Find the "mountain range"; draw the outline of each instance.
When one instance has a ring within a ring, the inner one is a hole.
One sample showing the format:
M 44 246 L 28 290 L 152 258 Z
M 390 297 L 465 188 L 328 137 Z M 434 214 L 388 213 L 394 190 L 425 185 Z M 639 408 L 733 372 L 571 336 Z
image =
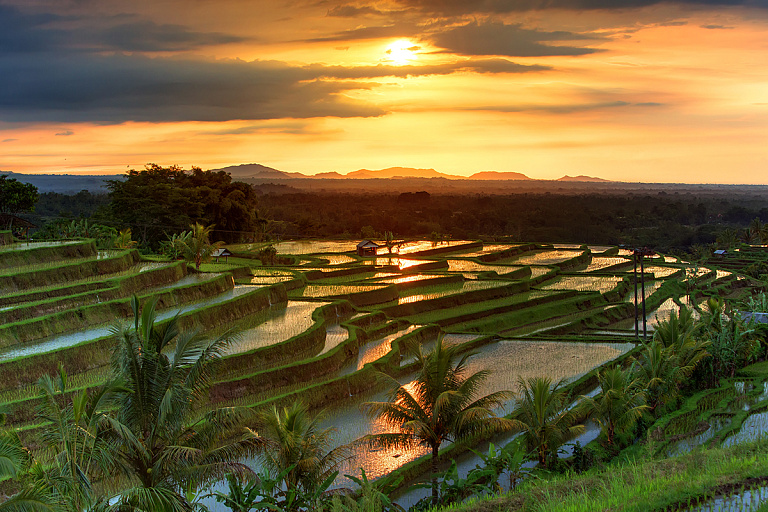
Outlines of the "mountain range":
M 225 171 L 231 174 L 233 178 L 268 179 L 401 179 L 424 178 L 439 178 L 451 180 L 533 180 L 524 174 L 515 172 L 484 171 L 465 176 L 442 173 L 433 169 L 427 169 L 396 167 L 379 170 L 362 169 L 344 174 L 336 172 L 325 172 L 312 175 L 307 175 L 297 172 L 285 172 L 259 164 L 243 164 L 210 170 L 215 171 Z M 553 181 L 583 182 L 609 182 L 609 180 L 582 175 L 572 177 L 567 175 Z

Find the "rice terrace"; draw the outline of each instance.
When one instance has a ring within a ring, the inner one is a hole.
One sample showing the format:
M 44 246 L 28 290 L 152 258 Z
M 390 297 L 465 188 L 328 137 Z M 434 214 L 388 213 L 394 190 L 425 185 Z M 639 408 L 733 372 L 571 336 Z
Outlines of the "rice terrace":
M 642 272 L 633 251 L 619 246 L 539 243 L 485 243 L 474 240 L 312 240 L 226 244 L 227 254 L 198 266 L 156 255 L 143 256 L 135 249 L 98 249 L 94 239 L 58 241 L 16 241 L 5 231 L 0 249 L 0 404 L 8 428 L 33 450 L 50 450 L 54 431 L 68 436 L 56 422 L 72 411 L 67 401 L 85 400 L 109 380 L 116 363 L 112 352 L 121 329 L 140 326 L 141 308 L 154 303 L 155 324 L 204 331 L 207 337 L 229 336 L 196 414 L 227 408 L 263 413 L 305 403 L 309 414 L 323 411 L 316 429 L 333 428 L 327 450 L 347 449 L 322 491 L 356 487 L 359 482 L 366 499 L 378 499 L 378 507 L 429 505 L 430 485 L 417 489 L 412 483 L 431 479 L 430 452 L 427 446 L 370 448 L 365 437 L 391 431 L 386 422 L 366 414 L 361 404 L 387 400 L 387 380 L 411 387 L 419 371 L 418 346 L 425 352 L 439 345 L 457 355 L 472 353 L 466 370 L 489 372 L 476 390 L 481 396 L 510 389 L 496 413 L 521 420 L 515 409 L 522 399 L 520 386 L 544 376 L 566 400 L 549 413 L 583 423 L 585 428 L 571 430 L 538 465 L 580 472 L 606 463 L 619 452 L 610 436 L 606 445 L 604 420 L 575 405 L 579 396 L 598 397 L 609 370 L 649 365 L 643 355 L 651 346 L 657 327 L 667 333 L 686 320 L 729 323 L 717 304 L 745 304 L 764 289 L 764 282 L 738 273 L 745 257 L 711 258 L 695 265 L 678 257 L 654 253 L 643 257 Z M 764 362 L 723 372 L 723 378 L 659 416 L 642 415 L 647 435 L 632 449 L 656 457 L 683 455 L 703 445 L 737 446 L 767 429 L 768 377 Z M 509 491 L 517 477 L 495 483 L 505 470 L 523 477 L 537 458 L 534 450 L 524 460 L 499 466 L 493 479 L 480 465 L 494 457 L 494 446 L 511 445 L 518 427 L 505 434 L 479 432 L 460 443 L 441 446 L 441 503 L 458 503 L 470 496 L 493 495 L 497 484 Z M 682 510 L 726 489 L 720 480 L 659 502 L 660 509 Z M 559 494 L 557 478 L 548 492 L 542 479 L 517 485 L 504 508 L 529 510 L 516 496 L 547 494 Z M 213 497 L 227 494 L 223 481 L 188 495 L 214 510 L 229 510 Z M 646 387 L 646 406 L 663 410 L 672 392 L 651 379 Z M 252 510 L 268 502 L 293 509 L 278 486 L 272 497 L 264 486 Z M 62 383 L 50 404 L 37 383 L 48 374 Z M 765 472 L 757 479 L 742 474 L 733 484 L 753 489 L 768 482 Z M 253 454 L 239 460 L 257 469 L 266 463 Z M 1 484 L 8 496 L 19 490 L 12 477 Z M 103 474 L 93 488 L 113 489 L 109 476 Z M 334 506 L 351 507 L 355 503 L 338 492 Z M 315 509 L 307 501 L 295 504 L 295 510 Z M 50 413 L 51 404 L 60 406 L 62 417 Z M 686 344 L 684 357 L 697 357 Z M 682 381 L 663 385 L 685 387 Z

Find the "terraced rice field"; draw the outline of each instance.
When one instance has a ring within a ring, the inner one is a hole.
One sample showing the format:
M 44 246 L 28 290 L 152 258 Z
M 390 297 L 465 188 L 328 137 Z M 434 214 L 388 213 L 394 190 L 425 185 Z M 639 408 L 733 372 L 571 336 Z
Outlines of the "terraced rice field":
M 405 304 L 446 297 L 453 295 L 471 291 L 486 290 L 503 286 L 510 284 L 505 281 L 475 280 L 473 281 L 465 281 L 461 283 L 439 284 L 407 291 L 401 295 L 398 304 Z
M 627 259 L 622 257 L 593 257 L 591 263 L 582 272 L 590 272 L 599 271 L 603 269 L 617 265 L 629 263 Z
M 235 339 L 227 348 L 225 355 L 243 352 L 276 344 L 298 335 L 310 328 L 313 324 L 312 313 L 321 305 L 313 302 L 289 301 L 286 305 L 272 305 L 269 309 L 252 316 L 249 321 L 259 323 L 256 327 L 239 332 Z
M 595 256 L 585 272 L 563 274 L 556 265 L 580 255 L 580 245 L 545 247 L 487 264 L 471 259 L 512 248 L 515 244 L 493 244 L 430 254 L 426 259 L 419 258 L 418 252 L 460 246 L 468 240 L 435 245 L 426 240 L 403 245 L 400 255 L 359 259 L 353 255 L 356 241 L 290 241 L 274 244 L 280 254 L 302 256 L 298 265 L 266 267 L 249 265 L 251 277 L 226 278 L 226 291 L 210 286 L 219 274 L 188 274 L 184 265 L 143 261 L 132 252 L 133 263 L 117 270 L 100 273 L 85 262 L 109 263 L 110 259 L 62 257 L 60 262 L 80 269 L 77 278 L 52 286 L 31 279 L 51 265 L 36 263 L 27 267 L 31 280 L 11 296 L 0 297 L 0 310 L 27 309 L 33 320 L 57 332 L 41 340 L 14 323 L 0 325 L 11 336 L 0 343 L 0 405 L 34 398 L 33 379 L 15 381 L 20 371 L 33 372 L 60 359 L 66 366 L 72 382 L 95 387 L 108 373 L 110 328 L 124 316 L 93 324 L 80 304 L 55 318 L 43 308 L 53 298 L 74 301 L 109 288 L 119 301 L 126 301 L 133 292 L 162 294 L 175 305 L 158 310 L 159 322 L 178 314 L 183 321 L 198 321 L 201 330 L 221 332 L 235 325 L 240 332 L 222 360 L 222 374 L 242 375 L 257 371 L 280 373 L 289 362 L 294 383 L 235 397 L 227 403 L 255 406 L 279 392 L 329 410 L 325 424 L 339 428 L 338 443 L 352 442 L 383 427 L 360 414 L 358 403 L 381 396 L 370 362 L 387 360 L 392 373 L 413 359 L 389 361 L 392 344 L 409 338 L 430 347 L 441 334 L 446 342 L 468 350 L 471 344 L 484 344 L 470 361 L 471 369 L 491 369 L 491 378 L 483 390 L 516 389 L 518 377 L 545 375 L 555 379 L 572 379 L 623 354 L 631 346 L 591 343 L 589 331 L 564 332 L 573 324 L 583 322 L 594 331 L 628 333 L 634 328 L 625 303 L 633 300 L 632 290 L 616 303 L 593 292 L 607 293 L 633 272 L 622 269 L 607 275 L 588 275 L 627 260 L 619 257 Z M 418 452 L 393 452 L 359 450 L 347 468 L 356 475 L 363 466 L 370 478 L 385 473 L 422 454 Z M 679 269 L 656 263 L 647 269 L 657 278 L 646 284 L 647 298 Z M 3 266 L 3 255 L 20 253 L 21 247 L 0 248 L 0 275 L 17 277 L 16 259 Z M 685 297 L 658 297 L 659 308 L 647 316 L 672 311 Z M 492 278 L 483 272 L 508 273 L 530 265 L 531 278 Z M 244 244 L 232 248 L 252 256 L 264 244 Z M 553 342 L 544 335 L 556 327 L 569 341 Z M 350 376 L 367 385 L 353 393 Z M 337 387 L 348 400 L 324 402 L 326 396 L 340 396 Z M 620 312 L 605 326 L 605 311 Z M 49 250 L 57 245 L 46 244 L 24 250 Z M 536 280 L 549 273 L 552 279 L 539 285 Z M 156 273 L 179 272 L 161 280 Z M 411 268 L 430 263 L 428 270 Z M 731 292 L 727 281 L 722 293 Z M 501 340 L 501 333 L 515 340 Z M 610 247 L 591 247 L 602 252 Z
M 331 297 L 353 293 L 357 293 L 382 289 L 385 285 L 332 285 L 310 284 L 296 292 L 292 292 L 292 296 L 296 297 L 315 298 Z
M 592 291 L 597 291 L 601 293 L 606 293 L 614 289 L 624 279 L 621 277 L 599 276 L 561 276 L 550 282 L 545 283 L 541 288 L 547 290 L 575 290 L 583 292 Z
M 538 251 L 531 253 L 526 253 L 512 260 L 515 264 L 522 265 L 550 265 L 563 262 L 580 255 L 579 251 L 557 250 L 553 250 L 551 251 Z
M 434 260 L 426 260 L 402 258 L 397 256 L 385 257 L 380 256 L 376 258 L 366 259 L 360 263 L 364 265 L 379 266 L 388 266 L 393 265 L 399 267 L 400 270 L 405 269 L 415 265 L 434 262 Z
M 448 259 L 448 270 L 454 272 L 488 272 L 493 271 L 500 275 L 512 272 L 523 267 L 519 266 L 487 264 L 479 263 L 470 260 Z

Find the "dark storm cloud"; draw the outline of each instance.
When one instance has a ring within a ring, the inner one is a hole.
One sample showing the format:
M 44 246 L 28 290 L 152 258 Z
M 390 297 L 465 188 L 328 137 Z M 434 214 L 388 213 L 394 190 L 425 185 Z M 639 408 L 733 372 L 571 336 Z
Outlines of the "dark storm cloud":
M 382 109 L 344 98 L 343 93 L 349 90 L 370 88 L 370 84 L 342 83 L 314 80 L 318 73 L 276 62 L 216 61 L 135 56 L 45 55 L 32 60 L 20 57 L 0 57 L 0 67 L 10 79 L 0 80 L 0 120 L 8 122 L 81 122 L 118 123 L 128 121 L 164 122 L 175 121 L 223 121 L 237 119 L 255 119 L 377 116 L 385 113 Z
M 49 23 L 62 20 L 60 16 L 49 14 L 25 14 L 12 7 L 0 5 L 0 54 L 7 53 L 22 53 L 44 51 L 61 44 L 67 39 L 66 31 L 48 28 Z
M 115 51 L 134 51 L 151 52 L 192 50 L 207 46 L 239 42 L 242 38 L 225 34 L 191 31 L 181 25 L 169 24 L 158 24 L 151 21 L 137 19 L 132 16 L 116 16 L 96 18 L 82 17 L 68 17 L 51 14 L 27 14 L 13 7 L 0 5 L 0 54 L 25 52 L 24 53 L 68 50 L 81 52 L 110 50 Z
M 476 0 L 471 2 L 464 0 L 399 0 L 398 4 L 422 10 L 426 12 L 447 15 L 456 15 L 478 13 L 505 13 L 532 10 L 557 9 L 590 10 L 597 10 L 601 9 L 612 10 L 628 9 L 644 7 L 666 3 L 672 3 L 713 7 L 726 6 L 751 6 L 763 8 L 768 8 L 768 0 L 675 0 L 671 1 L 667 0 Z
M 497 55 L 522 57 L 539 56 L 574 56 L 594 53 L 600 50 L 589 48 L 567 46 L 555 46 L 541 43 L 543 42 L 568 41 L 596 38 L 565 31 L 549 32 L 525 29 L 518 25 L 510 25 L 502 23 L 480 23 L 475 22 L 437 33 L 430 37 L 433 43 L 449 52 L 465 55 Z
M 115 25 L 107 28 L 94 31 L 91 35 L 91 41 L 85 40 L 95 46 L 102 45 L 107 48 L 125 51 L 139 51 L 146 52 L 190 50 L 201 47 L 231 43 L 243 41 L 243 38 L 220 33 L 193 32 L 180 25 L 166 24 L 157 24 L 153 22 L 140 20 Z

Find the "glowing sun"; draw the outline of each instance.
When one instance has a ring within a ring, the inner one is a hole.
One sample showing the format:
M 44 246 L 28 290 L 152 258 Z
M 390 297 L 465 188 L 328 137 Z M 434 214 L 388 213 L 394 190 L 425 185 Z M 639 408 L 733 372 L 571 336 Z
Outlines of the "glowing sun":
M 420 48 L 411 41 L 406 39 L 400 39 L 390 44 L 387 48 L 386 53 L 391 61 L 396 65 L 403 65 L 416 58 L 417 52 Z

